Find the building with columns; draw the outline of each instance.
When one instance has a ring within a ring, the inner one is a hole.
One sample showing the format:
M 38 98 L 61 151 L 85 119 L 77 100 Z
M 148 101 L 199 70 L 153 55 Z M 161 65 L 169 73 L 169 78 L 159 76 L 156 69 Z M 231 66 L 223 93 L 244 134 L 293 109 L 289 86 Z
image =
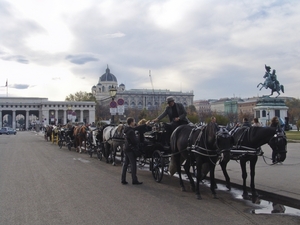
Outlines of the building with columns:
M 0 127 L 6 125 L 15 129 L 17 126 L 17 118 L 24 118 L 25 122 L 25 128 L 27 129 L 32 122 L 45 125 L 52 124 L 65 124 L 70 121 L 75 122 L 79 122 L 90 123 L 95 122 L 95 102 L 78 102 L 56 101 L 48 101 L 48 98 L 38 98 L 4 97 L 0 97 Z
M 121 83 L 119 86 L 116 76 L 110 72 L 110 70 L 107 65 L 107 68 L 104 74 L 100 76 L 97 85 L 94 85 L 91 90 L 97 101 L 101 104 L 107 104 L 108 100 L 111 100 L 109 90 L 113 87 L 117 89 L 117 94 L 115 100 L 122 99 L 122 102 L 124 102 L 124 109 L 131 108 L 142 109 L 153 110 L 157 109 L 161 104 L 166 102 L 166 98 L 169 96 L 174 96 L 175 101 L 182 103 L 185 107 L 193 105 L 193 99 L 194 95 L 193 91 L 187 92 L 175 91 L 171 91 L 167 89 L 136 89 L 126 90 L 125 84 Z

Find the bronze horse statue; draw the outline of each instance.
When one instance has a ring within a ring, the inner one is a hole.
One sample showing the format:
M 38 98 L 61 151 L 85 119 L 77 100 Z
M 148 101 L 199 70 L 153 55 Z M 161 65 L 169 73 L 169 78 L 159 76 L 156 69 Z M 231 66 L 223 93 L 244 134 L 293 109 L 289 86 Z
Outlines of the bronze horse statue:
M 260 83 L 256 86 L 259 87 L 261 85 L 260 91 L 264 86 L 266 89 L 270 88 L 271 90 L 271 94 L 267 96 L 269 96 L 273 95 L 274 92 L 276 92 L 279 94 L 275 97 L 277 98 L 280 94 L 280 90 L 283 94 L 284 92 L 284 86 L 282 85 L 280 85 L 279 80 L 278 82 L 276 72 L 274 69 L 272 73 L 270 73 L 271 67 L 265 65 L 266 72 L 264 76 L 262 77 L 265 78 L 265 79 L 264 83 Z

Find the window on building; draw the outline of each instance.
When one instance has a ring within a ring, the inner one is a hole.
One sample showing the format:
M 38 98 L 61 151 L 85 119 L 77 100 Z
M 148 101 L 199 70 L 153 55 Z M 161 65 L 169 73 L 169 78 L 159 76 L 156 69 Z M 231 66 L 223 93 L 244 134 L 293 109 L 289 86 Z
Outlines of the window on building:
M 262 112 L 262 117 L 266 117 L 266 111 L 264 109 Z
M 256 118 L 260 118 L 260 111 L 256 111 Z
M 279 119 L 280 117 L 280 110 L 275 110 L 275 117 L 276 115 Z

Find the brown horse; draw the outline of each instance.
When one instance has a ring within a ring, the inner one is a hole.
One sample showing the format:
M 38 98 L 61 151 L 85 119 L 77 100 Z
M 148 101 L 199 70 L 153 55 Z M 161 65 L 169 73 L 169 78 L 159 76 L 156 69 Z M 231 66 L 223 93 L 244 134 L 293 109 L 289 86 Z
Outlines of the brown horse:
M 48 137 L 49 137 L 49 141 L 51 141 L 51 138 L 53 127 L 49 125 L 47 127 L 46 125 L 44 136 L 45 140 L 48 141 Z
M 77 152 L 82 153 L 82 144 L 84 141 L 84 152 L 86 152 L 86 143 L 87 131 L 87 127 L 84 125 L 80 125 L 76 127 L 75 126 L 73 136 L 74 134 L 74 139 L 75 147 Z

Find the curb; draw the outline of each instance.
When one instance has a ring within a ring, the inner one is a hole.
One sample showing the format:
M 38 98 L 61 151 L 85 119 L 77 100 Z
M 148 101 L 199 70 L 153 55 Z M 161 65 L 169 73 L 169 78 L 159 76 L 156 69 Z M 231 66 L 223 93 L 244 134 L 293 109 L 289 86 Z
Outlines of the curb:
M 258 189 L 255 190 L 259 193 L 259 194 L 261 197 L 261 199 L 266 200 L 272 202 L 277 202 L 283 205 L 285 205 L 293 208 L 300 209 L 300 200 L 286 196 L 281 195 L 272 193 L 264 190 Z M 232 187 L 243 190 L 242 189 L 242 185 L 234 183 L 231 182 L 231 187 Z M 215 178 L 216 182 L 221 184 L 226 185 L 226 181 Z M 247 191 L 250 192 L 252 192 L 251 191 L 250 187 L 247 187 Z M 209 181 L 209 176 L 208 175 L 205 179 Z

